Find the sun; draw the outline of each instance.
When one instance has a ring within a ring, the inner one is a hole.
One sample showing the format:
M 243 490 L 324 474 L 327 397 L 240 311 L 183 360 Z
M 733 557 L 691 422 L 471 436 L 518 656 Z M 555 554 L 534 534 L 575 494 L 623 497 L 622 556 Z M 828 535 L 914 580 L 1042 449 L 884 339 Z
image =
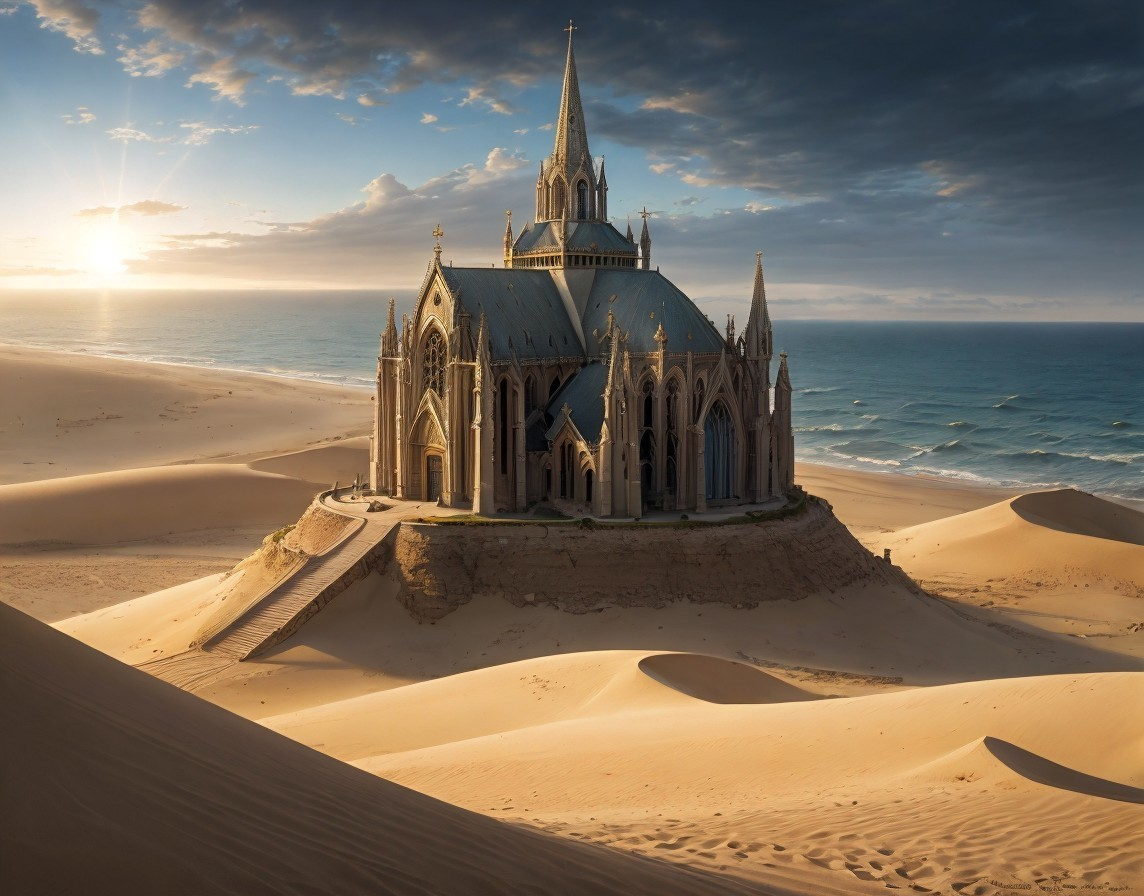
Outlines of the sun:
M 121 274 L 126 272 L 125 258 L 131 254 L 132 235 L 129 229 L 116 218 L 112 217 L 93 226 L 86 236 L 84 251 L 84 266 L 88 273 L 106 276 Z

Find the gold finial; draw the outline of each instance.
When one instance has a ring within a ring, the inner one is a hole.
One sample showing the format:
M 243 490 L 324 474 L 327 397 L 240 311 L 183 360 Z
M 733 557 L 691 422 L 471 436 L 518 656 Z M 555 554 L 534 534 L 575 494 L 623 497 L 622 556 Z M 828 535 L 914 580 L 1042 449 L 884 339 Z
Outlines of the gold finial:
M 441 238 L 444 234 L 439 222 L 432 232 L 435 239 L 434 253 L 436 258 L 439 259 L 442 251 L 442 247 L 440 241 Z
M 757 251 L 756 253 L 757 259 L 757 263 L 761 265 L 761 258 L 763 253 L 761 251 Z
M 648 212 L 645 205 L 640 213 L 641 218 L 642 218 L 646 221 L 647 218 L 651 216 L 652 213 Z
M 569 33 L 571 41 L 572 33 L 574 30 L 578 30 L 577 25 L 575 27 L 571 18 L 567 27 L 563 29 Z

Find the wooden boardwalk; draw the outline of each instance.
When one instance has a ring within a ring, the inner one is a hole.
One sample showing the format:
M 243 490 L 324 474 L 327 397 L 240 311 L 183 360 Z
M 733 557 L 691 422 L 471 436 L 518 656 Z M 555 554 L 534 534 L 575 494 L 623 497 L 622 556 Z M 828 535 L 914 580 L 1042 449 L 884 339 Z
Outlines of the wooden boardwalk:
M 235 662 L 232 657 L 207 653 L 197 650 L 193 650 L 140 664 L 137 668 L 187 691 L 191 691 L 213 679 L 217 674 Z
M 323 554 L 313 557 L 291 575 L 275 586 L 233 622 L 204 642 L 201 648 L 140 664 L 138 668 L 188 691 L 193 691 L 217 678 L 220 673 L 236 663 L 244 661 L 285 640 L 306 620 L 353 583 L 365 577 L 381 560 L 386 549 L 382 544 L 402 521 L 413 518 L 427 511 L 441 513 L 439 508 L 412 502 L 393 506 L 387 511 L 364 515 L 344 513 L 360 526 Z M 323 507 L 333 512 L 341 512 L 323 502 Z

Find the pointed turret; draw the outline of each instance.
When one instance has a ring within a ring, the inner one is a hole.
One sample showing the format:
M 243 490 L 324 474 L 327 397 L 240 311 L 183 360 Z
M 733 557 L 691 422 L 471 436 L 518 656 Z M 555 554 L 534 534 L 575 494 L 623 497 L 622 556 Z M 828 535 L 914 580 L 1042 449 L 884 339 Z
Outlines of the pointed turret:
M 744 334 L 746 354 L 751 360 L 761 360 L 769 363 L 772 356 L 772 327 L 767 304 L 763 271 L 761 264 L 762 252 L 757 252 L 757 261 L 751 307 L 746 330 Z
M 794 453 L 793 433 L 791 419 L 791 389 L 786 353 L 782 351 L 775 386 L 775 400 L 771 430 L 771 493 L 776 497 L 789 496 L 793 487 Z
M 630 217 L 629 217 L 625 236 L 628 242 L 634 244 L 635 240 L 634 234 L 632 230 L 630 221 Z
M 506 229 L 504 237 L 504 267 L 512 267 L 513 244 L 514 240 L 512 231 L 511 222 L 512 213 L 511 210 L 506 210 Z
M 641 262 L 641 268 L 644 270 L 650 270 L 651 247 L 651 240 L 647 221 L 650 214 L 645 206 L 641 213 L 643 220 L 643 225 L 640 240 Z
M 603 157 L 601 157 L 597 188 L 597 218 L 602 221 L 608 221 L 607 210 L 607 195 L 608 189 L 605 171 L 605 162 Z
M 395 299 L 391 298 L 389 304 L 387 325 L 381 336 L 381 356 L 387 358 L 397 357 L 399 352 L 399 338 L 395 320 Z

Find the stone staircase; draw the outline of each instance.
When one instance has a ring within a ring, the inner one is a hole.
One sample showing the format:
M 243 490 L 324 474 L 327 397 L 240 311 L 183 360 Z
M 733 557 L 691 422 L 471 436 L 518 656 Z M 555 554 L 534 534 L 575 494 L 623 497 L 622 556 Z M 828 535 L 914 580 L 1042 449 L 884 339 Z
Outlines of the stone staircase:
M 275 586 L 238 618 L 203 643 L 200 648 L 141 664 L 138 668 L 191 692 L 210 681 L 231 665 L 252 658 L 285 640 L 340 593 L 374 569 L 384 568 L 390 538 L 402 521 L 431 509 L 418 504 L 367 515 L 355 531 L 321 555 L 313 558 L 292 575 Z M 324 509 L 341 512 L 323 502 Z M 322 503 L 324 493 L 316 500 Z

